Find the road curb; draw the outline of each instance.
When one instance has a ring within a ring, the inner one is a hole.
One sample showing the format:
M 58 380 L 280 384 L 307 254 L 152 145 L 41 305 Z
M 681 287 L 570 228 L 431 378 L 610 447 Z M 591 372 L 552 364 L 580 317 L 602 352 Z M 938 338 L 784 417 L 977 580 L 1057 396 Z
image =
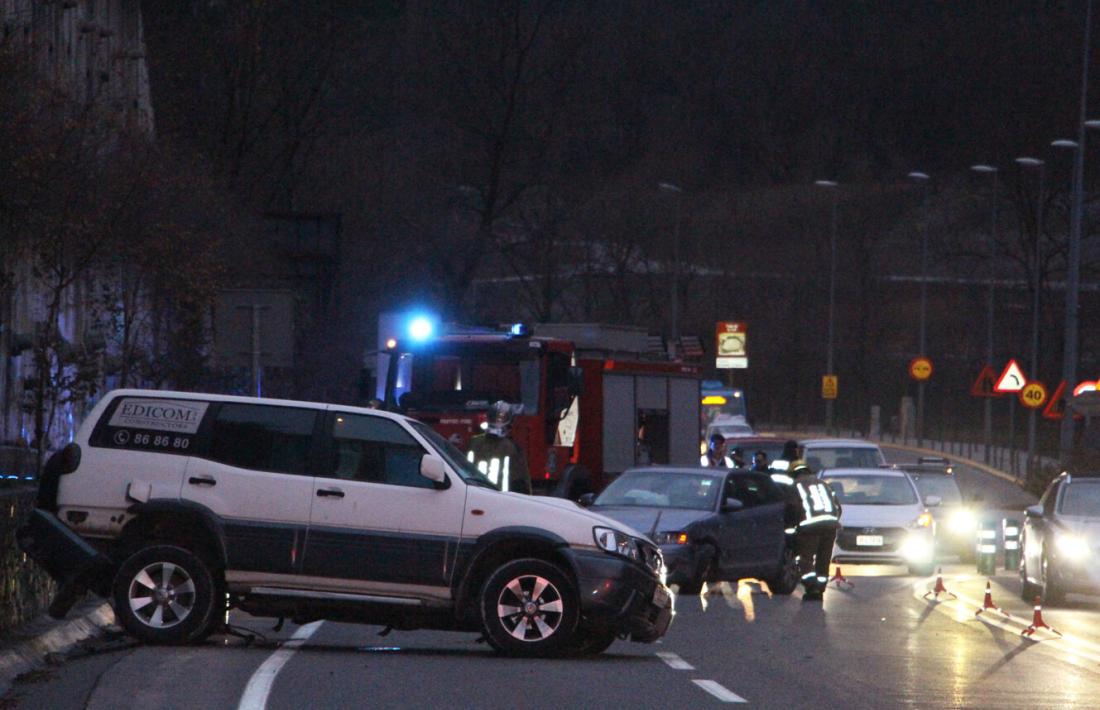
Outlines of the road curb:
M 54 620 L 44 615 L 23 625 L 9 633 L 8 637 L 0 641 L 0 697 L 8 692 L 13 681 L 22 674 L 47 667 L 57 655 L 66 653 L 82 641 L 102 635 L 115 624 L 115 618 L 110 605 L 100 600 L 86 602 L 70 612 L 70 619 Z

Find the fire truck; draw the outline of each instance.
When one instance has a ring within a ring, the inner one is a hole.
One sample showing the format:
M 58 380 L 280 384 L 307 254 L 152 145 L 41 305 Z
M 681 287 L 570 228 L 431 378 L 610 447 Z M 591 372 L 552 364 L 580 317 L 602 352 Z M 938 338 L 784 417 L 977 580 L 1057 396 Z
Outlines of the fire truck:
M 649 464 L 697 465 L 699 460 L 700 366 L 666 356 L 643 329 L 595 324 L 539 324 L 530 329 L 518 324 L 507 330 L 449 327 L 436 336 L 426 327 L 414 330 L 416 338 L 385 337 L 378 367 L 378 397 L 385 408 L 401 412 L 427 423 L 465 452 L 469 439 L 480 432 L 490 405 L 500 399 L 517 406 L 510 437 L 524 450 L 535 492 L 576 499 L 585 492 L 600 491 L 612 478 L 630 466 Z

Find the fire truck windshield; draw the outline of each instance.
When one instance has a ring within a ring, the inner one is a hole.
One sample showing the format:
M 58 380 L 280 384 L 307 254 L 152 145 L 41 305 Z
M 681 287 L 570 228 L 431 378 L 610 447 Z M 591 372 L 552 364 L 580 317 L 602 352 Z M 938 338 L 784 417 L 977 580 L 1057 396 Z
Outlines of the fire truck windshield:
M 402 408 L 427 411 L 472 411 L 483 410 L 497 400 L 523 404 L 523 414 L 538 413 L 540 384 L 540 362 L 536 357 L 507 352 L 493 352 L 482 349 L 476 352 L 440 352 L 404 354 L 399 358 L 395 394 Z

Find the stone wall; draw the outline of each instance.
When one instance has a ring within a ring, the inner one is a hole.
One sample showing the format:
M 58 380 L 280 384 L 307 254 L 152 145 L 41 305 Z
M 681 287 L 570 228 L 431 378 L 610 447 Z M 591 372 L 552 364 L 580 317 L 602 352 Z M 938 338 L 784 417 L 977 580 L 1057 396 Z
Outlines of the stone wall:
M 13 488 L 0 488 L 0 635 L 41 613 L 48 607 L 54 587 L 48 575 L 22 553 L 16 544 L 15 532 L 34 508 L 35 488 L 26 485 Z

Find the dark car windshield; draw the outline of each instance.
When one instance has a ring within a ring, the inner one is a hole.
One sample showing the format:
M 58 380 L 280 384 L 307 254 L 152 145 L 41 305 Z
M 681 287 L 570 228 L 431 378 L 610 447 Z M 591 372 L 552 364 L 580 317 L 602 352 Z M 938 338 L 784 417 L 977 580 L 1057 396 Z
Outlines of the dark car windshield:
M 460 476 L 468 482 L 492 488 L 498 488 L 488 477 L 477 469 L 473 463 L 469 462 L 453 444 L 430 427 L 418 421 L 412 421 L 412 425 L 417 432 L 428 440 L 437 451 Z
M 1100 517 L 1100 481 L 1082 483 L 1075 480 L 1072 484 L 1065 486 L 1061 501 L 1059 512 L 1064 515 L 1079 516 Z
M 649 471 L 639 470 L 625 472 L 607 487 L 593 503 L 598 506 L 621 506 L 675 508 L 702 510 L 712 510 L 716 504 L 718 492 L 721 487 L 721 479 L 710 475 L 662 471 Z
M 918 502 L 915 492 L 907 479 L 900 476 L 891 476 L 861 475 L 859 476 L 830 476 L 825 479 L 832 487 L 838 496 L 842 504 L 855 505 L 910 505 Z
M 931 474 L 923 474 L 914 477 L 918 489 L 922 497 L 936 496 L 940 498 L 943 504 L 950 505 L 962 503 L 962 496 L 954 478 L 950 476 Z

